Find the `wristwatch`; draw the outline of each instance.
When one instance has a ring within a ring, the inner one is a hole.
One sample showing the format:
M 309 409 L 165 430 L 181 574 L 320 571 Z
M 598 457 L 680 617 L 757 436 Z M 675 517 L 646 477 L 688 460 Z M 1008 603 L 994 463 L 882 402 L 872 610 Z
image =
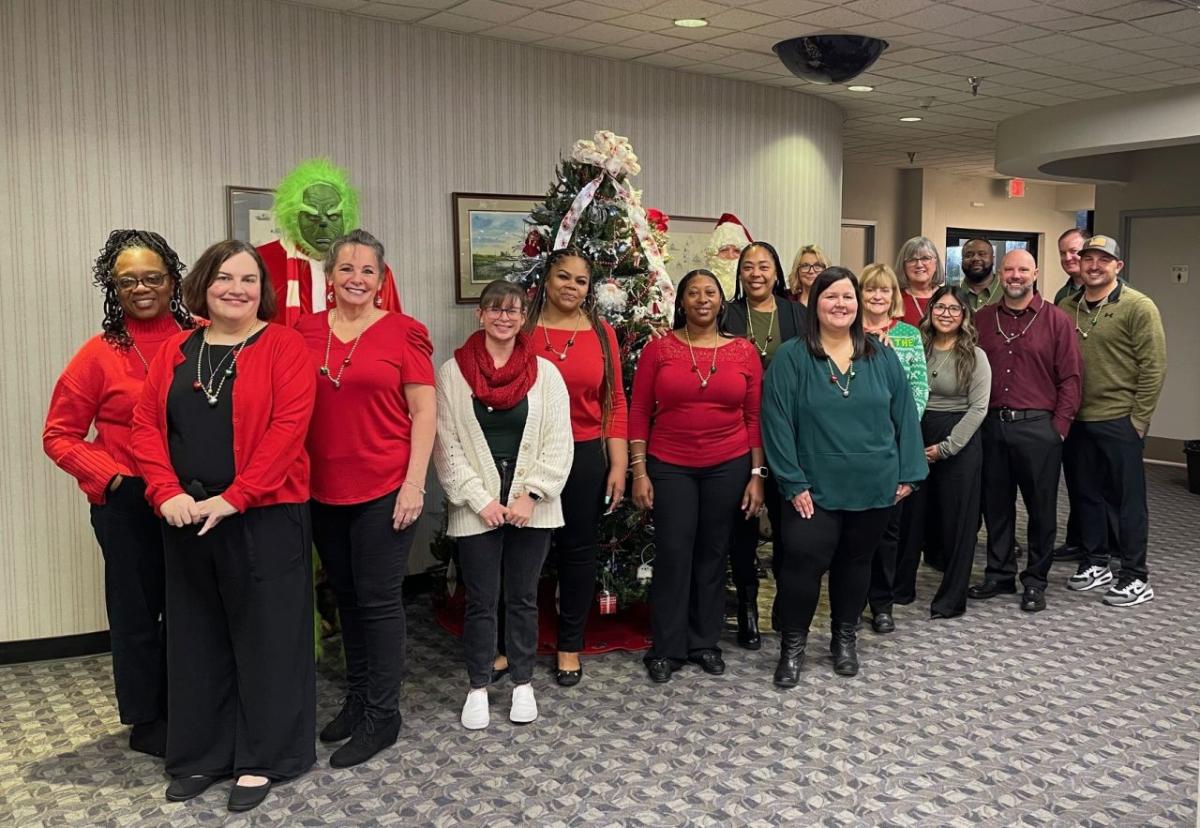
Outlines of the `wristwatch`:
M 759 466 L 751 468 L 751 475 L 766 479 L 769 475 L 768 466 Z
M 530 499 L 535 502 L 539 502 L 543 499 L 542 495 L 531 490 L 526 492 Z

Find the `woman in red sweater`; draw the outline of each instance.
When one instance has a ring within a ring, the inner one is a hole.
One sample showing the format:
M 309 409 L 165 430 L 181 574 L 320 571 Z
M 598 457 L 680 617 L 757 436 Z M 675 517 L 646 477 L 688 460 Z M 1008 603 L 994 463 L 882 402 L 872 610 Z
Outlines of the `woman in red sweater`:
M 211 324 L 170 339 L 151 363 L 144 390 L 135 410 L 131 444 L 147 484 L 146 498 L 164 519 L 169 703 L 166 770 L 173 779 L 165 794 L 171 802 L 192 799 L 221 778 L 236 777 L 229 799 L 230 811 L 249 810 L 263 801 L 273 781 L 297 777 L 315 762 L 315 669 L 312 642 L 311 542 L 308 517 L 309 465 L 304 443 L 315 398 L 315 372 L 298 369 L 310 360 L 302 337 L 295 330 L 265 322 L 275 313 L 275 298 L 257 252 L 245 242 L 230 240 L 212 245 L 200 258 L 182 288 L 186 305 Z
M 716 277 L 707 270 L 690 271 L 677 288 L 674 331 L 647 344 L 640 357 L 634 381 L 629 428 L 633 500 L 638 507 L 653 510 L 656 544 L 651 596 L 652 646 L 644 661 L 654 682 L 664 682 L 687 661 L 695 661 L 709 674 L 720 675 L 725 669 L 718 643 L 724 614 L 725 561 L 731 529 L 740 509 L 743 515 L 757 514 L 763 503 L 765 470 L 758 423 L 763 373 L 758 351 L 748 340 L 733 336 L 724 326 L 724 297 Z
M 573 686 L 580 682 L 583 670 L 579 655 L 584 648 L 584 629 L 593 601 L 597 564 L 599 523 L 603 511 L 612 511 L 624 496 L 627 467 L 627 411 L 621 369 L 621 354 L 614 330 L 598 313 L 590 259 L 579 249 L 565 248 L 550 254 L 531 306 L 527 328 L 537 349 L 557 367 L 568 388 L 575 457 L 562 497 L 565 525 L 554 533 L 559 589 L 558 650 L 555 678 L 561 686 Z
M 120 720 L 132 727 L 129 740 L 131 749 L 163 757 L 166 743 L 166 656 L 163 635 L 164 585 L 162 540 L 156 516 L 144 500 L 145 486 L 129 448 L 129 423 L 151 360 L 165 340 L 194 323 L 179 297 L 184 266 L 161 235 L 147 230 L 113 230 L 93 267 L 95 285 L 104 291 L 103 331 L 86 342 L 67 366 L 54 388 L 43 434 L 44 451 L 60 468 L 75 477 L 91 505 L 91 522 L 105 560 L 105 594 L 112 649 L 114 677 Z M 95 440 L 86 439 L 94 424 Z
M 307 443 L 312 465 L 311 510 L 315 543 L 337 599 L 347 670 L 347 692 L 341 712 L 320 732 L 322 742 L 350 740 L 331 755 L 332 767 L 356 766 L 397 741 L 401 718 L 398 708 L 405 653 L 405 619 L 401 592 L 418 518 L 423 510 L 426 475 L 436 429 L 436 398 L 431 357 L 433 349 L 425 326 L 405 314 L 387 311 L 375 305 L 386 271 L 383 245 L 367 231 L 356 230 L 334 241 L 325 257 L 325 275 L 334 298 L 332 310 L 302 317 L 296 328 L 307 344 L 313 375 L 317 377 L 317 399 Z

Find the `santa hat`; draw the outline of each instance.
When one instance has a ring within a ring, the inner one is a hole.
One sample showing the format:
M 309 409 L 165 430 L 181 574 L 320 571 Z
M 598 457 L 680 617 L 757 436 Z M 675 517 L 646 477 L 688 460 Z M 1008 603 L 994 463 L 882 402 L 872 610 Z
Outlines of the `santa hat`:
M 727 245 L 735 247 L 740 251 L 753 241 L 748 231 L 736 216 L 730 213 L 724 213 L 718 220 L 710 242 L 710 247 L 714 250 L 719 250 Z

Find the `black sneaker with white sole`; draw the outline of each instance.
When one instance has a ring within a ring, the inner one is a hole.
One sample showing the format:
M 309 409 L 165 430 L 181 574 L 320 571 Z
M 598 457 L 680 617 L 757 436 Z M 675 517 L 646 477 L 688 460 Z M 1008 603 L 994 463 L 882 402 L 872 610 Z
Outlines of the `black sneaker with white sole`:
M 1109 589 L 1103 598 L 1103 602 L 1109 606 L 1122 607 L 1132 607 L 1153 600 L 1154 594 L 1152 587 L 1143 579 L 1122 576 L 1113 587 Z
M 1087 591 L 1107 584 L 1113 580 L 1113 573 L 1106 567 L 1098 565 L 1094 566 L 1084 559 L 1080 564 L 1076 573 L 1070 577 L 1067 583 L 1067 588 L 1076 591 Z

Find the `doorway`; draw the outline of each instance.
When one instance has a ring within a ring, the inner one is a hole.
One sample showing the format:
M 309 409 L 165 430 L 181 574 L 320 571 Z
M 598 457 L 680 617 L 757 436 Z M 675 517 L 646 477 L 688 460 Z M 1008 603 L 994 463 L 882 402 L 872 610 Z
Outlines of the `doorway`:
M 856 274 L 860 274 L 865 266 L 875 261 L 875 240 L 876 222 L 846 219 L 842 219 L 841 228 L 841 265 L 849 269 Z

